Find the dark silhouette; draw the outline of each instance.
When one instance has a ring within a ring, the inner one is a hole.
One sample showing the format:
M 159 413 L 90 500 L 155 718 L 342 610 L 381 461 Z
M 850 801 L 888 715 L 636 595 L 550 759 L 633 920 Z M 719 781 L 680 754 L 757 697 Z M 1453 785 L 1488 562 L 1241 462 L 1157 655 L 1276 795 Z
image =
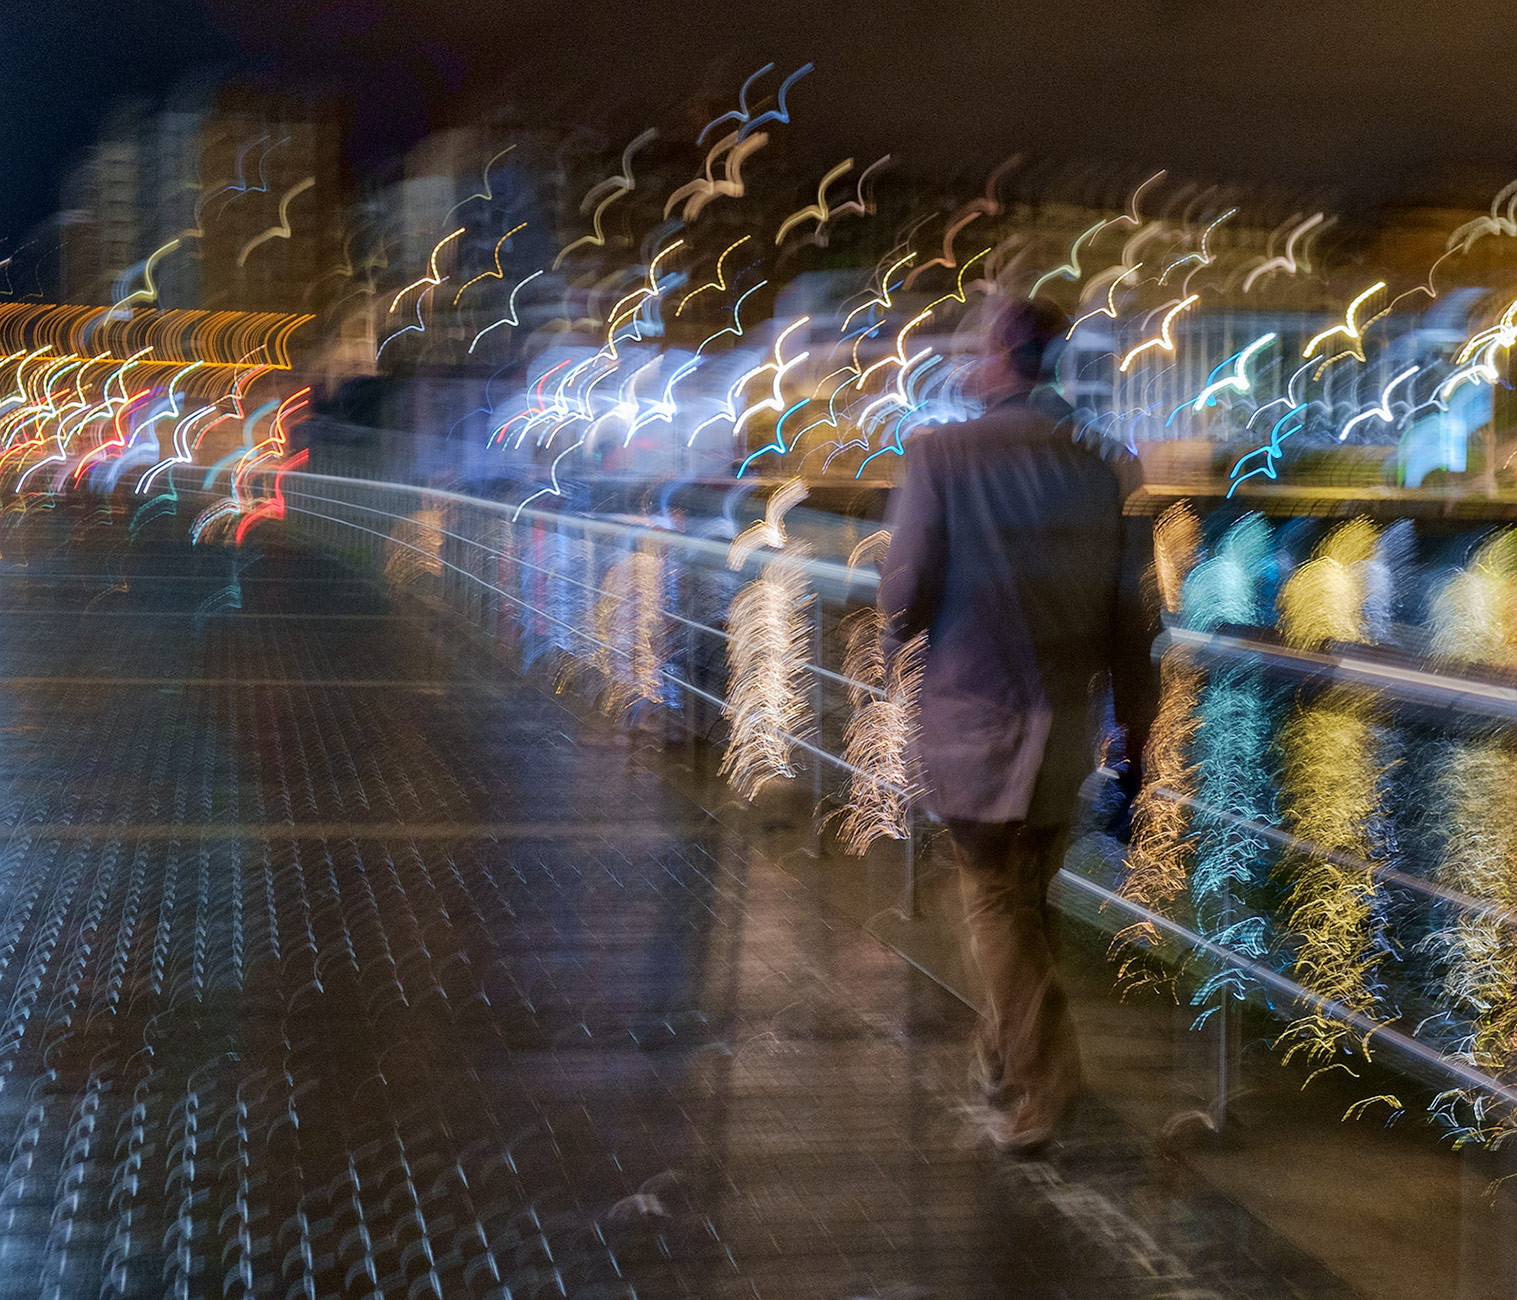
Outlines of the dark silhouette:
M 1111 681 L 1117 720 L 1126 728 L 1128 755 L 1140 755 L 1154 699 L 1148 654 L 1153 632 L 1142 598 L 1142 578 L 1152 556 L 1149 519 L 1124 515 L 1123 504 L 1142 479 L 1135 457 L 1103 451 L 1076 440 L 1070 409 L 1047 383 L 1065 325 L 1053 309 L 1017 300 L 1001 310 L 992 326 L 983 367 L 986 412 L 977 419 L 937 429 L 910 442 L 887 517 L 893 534 L 880 590 L 890 652 L 923 631 L 928 640 L 921 700 L 920 754 L 929 791 L 926 805 L 947 824 L 957 856 L 971 947 L 985 983 L 988 1010 L 976 1042 L 976 1071 L 986 1098 L 999 1109 L 991 1133 L 1003 1146 L 1025 1149 L 1045 1141 L 1073 1105 L 1080 1088 L 1079 1052 L 1053 959 L 1057 932 L 1046 898 L 1064 851 L 1081 784 L 1094 767 L 1091 685 Z

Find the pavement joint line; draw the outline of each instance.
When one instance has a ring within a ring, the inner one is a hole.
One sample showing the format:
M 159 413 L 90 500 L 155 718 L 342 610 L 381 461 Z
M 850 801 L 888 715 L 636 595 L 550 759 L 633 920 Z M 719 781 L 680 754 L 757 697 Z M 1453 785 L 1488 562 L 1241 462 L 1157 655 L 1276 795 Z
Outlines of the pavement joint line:
M 8 828 L 13 835 L 26 834 L 38 839 L 87 839 L 114 837 L 130 840 L 156 839 L 291 840 L 328 839 L 493 840 L 571 840 L 640 837 L 658 839 L 682 836 L 713 828 L 717 823 L 630 823 L 618 821 L 574 822 L 526 822 L 444 823 L 353 823 L 345 822 L 208 824 L 204 823 L 122 824 L 98 823 L 32 824 L 20 823 Z

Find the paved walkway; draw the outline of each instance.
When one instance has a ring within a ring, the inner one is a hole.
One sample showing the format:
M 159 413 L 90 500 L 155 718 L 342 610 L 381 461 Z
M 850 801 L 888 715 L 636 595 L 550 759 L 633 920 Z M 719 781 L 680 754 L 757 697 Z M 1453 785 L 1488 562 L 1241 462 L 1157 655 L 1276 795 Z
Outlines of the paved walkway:
M 473 677 L 438 657 L 417 621 L 391 615 L 339 574 L 266 556 L 247 563 L 233 593 L 225 557 L 58 517 L 6 536 L 0 590 L 0 1296 L 541 1297 L 988 1297 L 1337 1296 L 1347 1292 L 1234 1208 L 1155 1165 L 1109 1113 L 1091 1105 L 1081 1137 L 1045 1164 L 1009 1165 L 966 1143 L 958 1116 L 967 1010 L 641 762 L 632 743 L 522 683 Z

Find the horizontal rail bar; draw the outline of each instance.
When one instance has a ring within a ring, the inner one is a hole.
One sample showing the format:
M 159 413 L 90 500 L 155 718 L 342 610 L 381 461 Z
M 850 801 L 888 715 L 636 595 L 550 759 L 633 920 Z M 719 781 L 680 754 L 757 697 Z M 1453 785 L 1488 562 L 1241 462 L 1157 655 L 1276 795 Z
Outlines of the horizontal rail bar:
M 1095 899 L 1104 907 L 1112 908 L 1181 940 L 1187 945 L 1249 976 L 1261 985 L 1328 1018 L 1347 1024 L 1362 1034 L 1367 1045 L 1372 1037 L 1392 1046 L 1400 1056 L 1465 1088 L 1486 1092 L 1509 1106 L 1517 1105 L 1517 1090 L 1476 1068 L 1452 1058 L 1414 1037 L 1315 993 L 1273 969 L 1240 954 L 1144 906 L 1122 896 L 1086 876 L 1062 867 L 1056 877 L 1062 888 L 1071 888 Z
M 1269 668 L 1305 676 L 1323 676 L 1387 692 L 1409 701 L 1485 715 L 1517 719 L 1517 688 L 1404 665 L 1381 663 L 1365 657 L 1303 650 L 1251 638 L 1172 627 L 1165 630 L 1155 642 L 1155 655 L 1173 646 L 1221 658 L 1244 658 L 1262 662 Z

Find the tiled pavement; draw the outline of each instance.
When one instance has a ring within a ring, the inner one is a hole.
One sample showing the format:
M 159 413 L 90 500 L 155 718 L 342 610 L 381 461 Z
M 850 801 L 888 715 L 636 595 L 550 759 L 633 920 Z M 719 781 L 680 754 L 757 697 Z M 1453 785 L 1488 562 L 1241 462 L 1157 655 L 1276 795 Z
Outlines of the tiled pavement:
M 416 621 L 387 613 L 371 593 L 310 561 L 248 560 L 233 601 L 226 555 L 92 529 L 81 540 L 64 520 L 5 539 L 0 590 L 0 1296 L 512 1297 L 1193 1297 L 1342 1296 L 1347 1289 L 1237 1209 L 1158 1160 L 1109 1112 L 1091 1104 L 1076 1137 L 1042 1164 L 1006 1164 L 968 1143 L 959 1118 L 966 1008 L 647 767 L 624 735 L 579 718 L 525 683 L 475 677 L 440 658 Z

